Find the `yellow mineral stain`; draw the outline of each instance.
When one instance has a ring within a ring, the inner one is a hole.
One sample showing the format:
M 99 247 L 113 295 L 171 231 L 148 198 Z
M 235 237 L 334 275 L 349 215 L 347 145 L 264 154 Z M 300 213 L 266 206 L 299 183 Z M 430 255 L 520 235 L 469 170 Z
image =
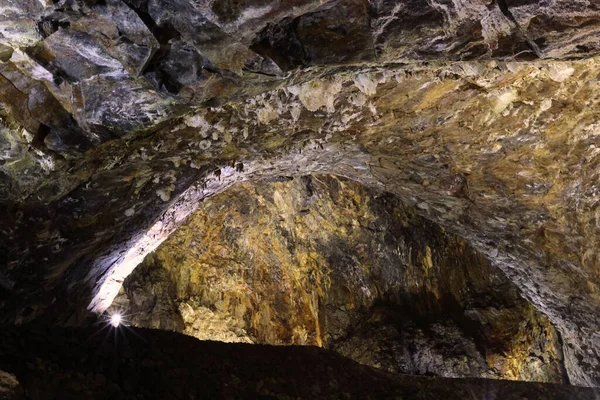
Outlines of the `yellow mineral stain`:
M 426 274 L 428 274 L 429 270 L 433 267 L 432 252 L 431 248 L 427 245 L 425 249 L 425 254 L 423 258 L 423 264 L 425 271 Z

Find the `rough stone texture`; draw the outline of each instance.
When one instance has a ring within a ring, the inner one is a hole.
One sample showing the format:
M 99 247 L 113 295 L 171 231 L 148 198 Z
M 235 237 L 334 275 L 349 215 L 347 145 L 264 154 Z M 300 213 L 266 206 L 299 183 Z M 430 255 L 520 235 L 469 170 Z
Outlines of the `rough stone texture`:
M 0 371 L 0 400 L 20 400 L 25 399 L 22 389 L 17 379 L 14 375 L 1 370 Z
M 597 205 L 598 199 L 597 99 L 598 9 L 597 2 L 563 0 L 482 2 L 478 1 L 349 1 L 232 2 L 213 7 L 215 2 L 117 1 L 67 1 L 7 0 L 0 5 L 0 199 L 0 291 L 0 319 L 14 323 L 37 319 L 80 324 L 87 306 L 98 312 L 107 306 L 123 278 L 195 209 L 198 201 L 228 188 L 237 181 L 320 172 L 340 174 L 395 194 L 423 216 L 462 236 L 471 246 L 489 258 L 560 331 L 565 343 L 565 364 L 572 384 L 600 384 L 600 272 Z M 190 51 L 189 62 L 176 63 L 183 51 Z M 345 50 L 328 48 L 330 42 L 345 46 Z
M 18 377 L 29 400 L 54 398 L 69 399 L 220 399 L 243 398 L 288 399 L 407 399 L 411 400 L 439 398 L 454 399 L 477 398 L 556 400 L 594 400 L 600 394 L 597 389 L 560 385 L 478 379 L 453 379 L 418 377 L 385 373 L 360 365 L 333 352 L 313 347 L 299 346 L 272 346 L 207 342 L 171 332 L 136 328 L 120 328 L 116 330 L 100 326 L 75 329 L 49 329 L 39 326 L 3 327 L 0 331 L 0 367 Z
M 496 377 L 532 381 L 561 382 L 564 378 L 561 341 L 552 325 L 518 294 L 518 289 L 462 240 L 419 217 L 390 194 L 366 189 L 355 182 L 329 176 L 307 176 L 280 182 L 237 185 L 207 201 L 125 280 L 123 289 L 107 312 L 121 312 L 133 326 L 177 330 L 201 339 L 281 345 L 316 345 L 335 349 L 357 361 L 393 372 L 439 375 L 449 377 Z

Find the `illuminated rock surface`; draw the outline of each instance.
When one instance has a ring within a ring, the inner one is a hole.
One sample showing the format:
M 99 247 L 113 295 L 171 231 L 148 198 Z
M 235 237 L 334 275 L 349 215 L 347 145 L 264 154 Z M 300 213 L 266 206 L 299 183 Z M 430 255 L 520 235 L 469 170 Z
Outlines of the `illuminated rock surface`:
M 17 400 L 24 399 L 24 395 L 23 390 L 18 381 L 16 377 L 12 374 L 0 370 L 0 399 L 7 400 Z
M 565 374 L 560 339 L 549 321 L 520 296 L 515 286 L 462 240 L 420 217 L 389 194 L 366 189 L 355 182 L 327 176 L 306 176 L 289 181 L 237 185 L 203 203 L 198 211 L 130 275 L 109 311 L 122 310 L 132 325 L 181 331 L 203 340 L 288 345 L 292 344 L 325 346 L 363 363 L 393 372 L 459 377 L 476 376 L 562 383 Z
M 562 338 L 563 363 L 570 384 L 600 386 L 600 274 L 598 96 L 600 8 L 596 1 L 572 0 L 372 0 L 215 1 L 161 0 L 3 0 L 0 7 L 0 322 L 11 324 L 29 322 L 80 325 L 110 305 L 125 277 L 207 199 L 239 182 L 318 174 L 342 175 L 370 189 L 388 192 L 436 230 L 459 236 L 490 271 L 497 267 L 536 311 L 523 304 L 517 313 L 541 328 L 544 315 Z M 467 340 L 462 327 L 443 323 L 445 335 Z M 505 364 L 500 375 L 525 378 L 530 373 Z M 527 342 L 513 348 L 522 360 L 531 354 Z M 555 345 L 557 358 L 544 358 L 550 371 L 561 362 Z M 379 340 L 365 320 L 362 335 Z M 454 247 L 430 247 L 432 256 Z M 338 348 L 351 355 L 354 341 Z M 532 344 L 544 330 L 531 329 Z M 332 248 L 317 253 L 336 255 Z M 488 367 L 502 360 L 485 360 Z

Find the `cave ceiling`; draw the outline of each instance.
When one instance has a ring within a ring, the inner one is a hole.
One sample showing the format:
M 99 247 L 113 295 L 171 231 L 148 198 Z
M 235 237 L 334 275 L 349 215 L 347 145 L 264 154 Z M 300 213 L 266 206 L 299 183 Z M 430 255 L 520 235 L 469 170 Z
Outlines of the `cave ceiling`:
M 598 117 L 600 5 L 596 1 L 570 0 L 348 0 L 328 1 L 224 0 L 197 2 L 185 0 L 3 0 L 0 4 L 0 202 L 0 321 L 16 323 L 47 319 L 73 325 L 85 320 L 89 312 L 103 312 L 112 302 L 126 276 L 207 200 L 239 183 L 322 174 L 341 176 L 372 190 L 388 193 L 419 216 L 463 240 L 511 283 L 561 333 L 565 369 L 572 384 L 600 386 L 600 238 Z

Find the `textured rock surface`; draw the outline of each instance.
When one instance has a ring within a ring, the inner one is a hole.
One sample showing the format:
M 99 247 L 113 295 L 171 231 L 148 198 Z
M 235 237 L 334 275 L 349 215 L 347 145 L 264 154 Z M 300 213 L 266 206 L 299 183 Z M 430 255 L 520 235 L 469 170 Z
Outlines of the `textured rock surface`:
M 99 312 L 109 304 L 121 280 L 196 208 L 198 201 L 219 192 L 238 181 L 319 172 L 340 174 L 395 194 L 424 217 L 459 235 L 497 266 L 561 332 L 565 343 L 565 363 L 571 382 L 586 385 L 600 384 L 600 271 L 597 205 L 598 9 L 596 2 L 563 0 L 523 1 L 317 1 L 171 2 L 156 0 L 59 1 L 7 0 L 0 5 L 0 286 L 0 320 L 12 322 L 44 319 L 79 324 L 87 306 Z
M 14 375 L 1 370 L 0 371 L 0 400 L 20 400 L 25 398 L 21 387 L 17 379 Z
M 28 398 L 33 400 L 50 398 L 71 399 L 132 399 L 219 399 L 242 398 L 297 399 L 429 399 L 436 398 L 457 399 L 474 398 L 584 400 L 594 400 L 599 393 L 597 389 L 560 385 L 478 379 L 451 379 L 418 377 L 385 373 L 358 364 L 329 351 L 312 347 L 292 346 L 288 347 L 206 342 L 171 332 L 135 328 L 112 330 L 98 326 L 75 329 L 48 329 L 39 326 L 5 327 L 0 328 L 0 367 L 18 377 Z
M 534 381 L 562 382 L 564 373 L 560 339 L 552 325 L 518 294 L 516 287 L 464 242 L 415 214 L 391 195 L 374 190 L 368 190 L 355 182 L 328 176 L 306 176 L 298 179 L 270 183 L 240 184 L 208 200 L 125 280 L 123 290 L 108 311 L 124 313 L 132 325 L 181 331 L 204 340 L 274 344 L 316 345 L 335 349 L 357 361 L 393 372 L 440 375 L 450 377 L 484 376 Z

